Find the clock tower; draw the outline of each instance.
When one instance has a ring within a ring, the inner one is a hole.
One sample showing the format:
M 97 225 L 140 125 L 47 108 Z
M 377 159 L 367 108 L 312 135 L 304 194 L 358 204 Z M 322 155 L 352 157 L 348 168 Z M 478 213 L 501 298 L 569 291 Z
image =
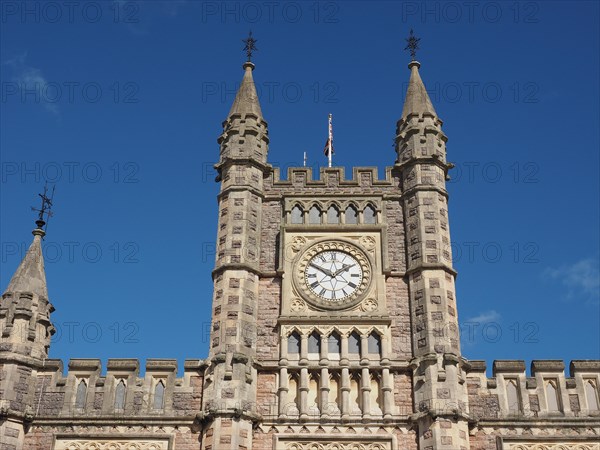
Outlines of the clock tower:
M 213 304 L 211 343 L 204 391 L 202 445 L 204 449 L 351 449 L 374 450 L 412 449 L 469 449 L 465 360 L 460 355 L 454 283 L 455 275 L 451 260 L 445 179 L 451 165 L 446 162 L 445 135 L 419 74 L 419 62 L 410 62 L 410 82 L 396 132 L 396 158 L 380 178 L 374 167 L 355 167 L 350 174 L 341 167 L 321 168 L 318 174 L 305 167 L 289 169 L 285 177 L 267 162 L 269 138 L 253 80 L 254 64 L 245 62 L 243 79 L 221 136 L 217 180 L 221 183 Z

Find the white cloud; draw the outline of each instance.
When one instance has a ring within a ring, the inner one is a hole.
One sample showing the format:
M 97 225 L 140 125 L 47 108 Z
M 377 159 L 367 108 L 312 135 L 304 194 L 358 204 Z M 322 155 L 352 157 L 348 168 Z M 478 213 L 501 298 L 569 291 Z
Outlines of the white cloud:
M 12 79 L 21 91 L 25 90 L 26 94 L 21 97 L 22 101 L 32 101 L 40 104 L 48 111 L 57 116 L 60 114 L 58 106 L 56 103 L 49 101 L 46 94 L 46 90 L 48 86 L 48 82 L 43 75 L 41 70 L 26 64 L 27 52 L 18 55 L 11 59 L 5 61 L 3 64 L 9 66 L 15 74 Z
M 569 265 L 564 265 L 558 268 L 548 268 L 544 270 L 543 274 L 545 278 L 553 280 L 559 280 L 563 286 L 567 289 L 567 299 L 572 299 L 579 298 L 587 301 L 600 302 L 600 271 L 598 259 L 586 258 Z
M 468 319 L 463 322 L 468 323 L 477 323 L 482 324 L 494 322 L 498 322 L 501 318 L 501 315 L 497 311 L 493 310 L 488 310 L 490 311 L 485 311 L 474 317 Z

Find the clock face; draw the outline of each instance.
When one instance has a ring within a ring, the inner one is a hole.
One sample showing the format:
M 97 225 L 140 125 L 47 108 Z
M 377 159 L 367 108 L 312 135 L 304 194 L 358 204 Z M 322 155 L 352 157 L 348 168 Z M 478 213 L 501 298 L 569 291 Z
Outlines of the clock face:
M 372 264 L 370 258 L 365 251 L 353 243 L 338 239 L 318 241 L 300 253 L 294 263 L 293 282 L 298 293 L 308 302 L 319 309 L 340 310 L 350 308 L 357 305 L 368 293 L 372 278 Z
M 357 290 L 362 283 L 363 275 L 362 267 L 355 257 L 343 251 L 337 250 L 331 250 L 318 253 L 309 260 L 305 270 L 305 282 L 309 289 L 316 295 L 324 300 L 333 301 L 337 301 L 345 299 L 352 296 Z

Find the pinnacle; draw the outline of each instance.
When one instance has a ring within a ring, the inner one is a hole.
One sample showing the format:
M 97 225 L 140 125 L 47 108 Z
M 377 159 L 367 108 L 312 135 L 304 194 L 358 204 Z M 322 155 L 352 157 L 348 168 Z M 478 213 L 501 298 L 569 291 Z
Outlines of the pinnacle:
M 402 113 L 402 118 L 406 118 L 410 114 L 416 114 L 420 115 L 424 113 L 429 113 L 437 117 L 437 115 L 419 73 L 420 64 L 413 60 L 409 65 L 411 72 L 411 74 Z
M 241 84 L 228 116 L 235 114 L 243 115 L 248 114 L 254 114 L 262 119 L 262 113 L 257 93 L 252 74 L 255 65 L 250 62 L 246 62 L 243 66 L 245 71 Z
M 26 254 L 13 276 L 5 292 L 30 292 L 44 298 L 48 298 L 43 256 L 42 253 L 41 239 L 44 233 L 40 228 L 33 231 L 34 237 L 33 241 Z

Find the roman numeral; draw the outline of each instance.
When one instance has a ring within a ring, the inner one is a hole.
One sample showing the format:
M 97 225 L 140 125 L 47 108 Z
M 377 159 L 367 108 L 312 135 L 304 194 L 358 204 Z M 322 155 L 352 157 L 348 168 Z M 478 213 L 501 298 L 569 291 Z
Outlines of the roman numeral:
M 357 274 L 351 274 L 351 277 L 358 277 L 361 275 Z
M 336 253 L 333 252 L 331 253 L 332 257 L 331 255 L 331 260 L 334 261 L 336 260 Z
M 310 278 L 315 278 L 316 276 L 316 274 L 308 274 L 307 277 Z
M 348 295 L 345 290 L 346 289 L 342 289 L 342 292 L 344 296 L 347 296 Z
M 320 282 L 316 281 L 309 286 L 314 289 L 315 288 L 320 284 L 318 283 Z
M 357 285 L 351 282 L 349 282 L 348 285 L 352 288 L 356 288 L 357 286 Z
M 319 294 L 320 296 L 324 296 L 324 295 L 326 291 L 327 290 L 323 288 Z
M 336 299 L 336 291 L 334 291 L 336 290 L 332 291 L 332 299 Z

